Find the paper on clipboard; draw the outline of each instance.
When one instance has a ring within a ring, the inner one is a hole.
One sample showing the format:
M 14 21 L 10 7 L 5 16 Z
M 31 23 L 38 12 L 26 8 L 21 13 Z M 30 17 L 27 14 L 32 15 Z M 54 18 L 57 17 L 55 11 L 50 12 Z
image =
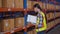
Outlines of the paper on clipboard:
M 29 15 L 27 17 L 27 22 L 31 22 L 32 24 L 36 24 L 37 18 L 37 16 Z

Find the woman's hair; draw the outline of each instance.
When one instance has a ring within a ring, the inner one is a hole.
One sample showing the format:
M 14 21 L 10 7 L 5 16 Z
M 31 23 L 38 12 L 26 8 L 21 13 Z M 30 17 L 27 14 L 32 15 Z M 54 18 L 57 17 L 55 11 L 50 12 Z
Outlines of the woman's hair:
M 42 10 L 39 4 L 35 4 L 33 7 L 33 8 L 37 8 L 36 7 L 42 11 Z

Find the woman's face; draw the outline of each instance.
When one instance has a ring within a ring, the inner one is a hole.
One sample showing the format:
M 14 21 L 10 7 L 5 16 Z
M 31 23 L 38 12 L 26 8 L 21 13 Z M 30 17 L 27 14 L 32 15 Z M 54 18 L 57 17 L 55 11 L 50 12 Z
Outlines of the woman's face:
M 39 12 L 41 10 L 39 9 L 37 7 L 35 8 L 34 9 L 35 12 Z

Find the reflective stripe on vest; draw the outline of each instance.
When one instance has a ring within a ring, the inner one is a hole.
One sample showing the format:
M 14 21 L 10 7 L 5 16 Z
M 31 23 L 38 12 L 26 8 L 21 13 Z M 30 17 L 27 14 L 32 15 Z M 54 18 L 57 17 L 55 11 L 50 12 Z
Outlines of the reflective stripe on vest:
M 46 30 L 47 26 L 46 25 L 46 21 L 45 14 L 42 12 L 39 13 L 43 16 L 43 27 L 36 29 L 36 32 L 42 31 Z M 40 18 L 39 20 L 39 16 L 36 24 L 36 28 L 38 26 Z

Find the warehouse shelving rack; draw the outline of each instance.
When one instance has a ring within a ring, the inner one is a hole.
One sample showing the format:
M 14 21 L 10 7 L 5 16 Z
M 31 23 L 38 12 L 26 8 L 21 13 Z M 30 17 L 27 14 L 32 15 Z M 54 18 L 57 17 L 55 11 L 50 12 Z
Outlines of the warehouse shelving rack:
M 12 33 L 24 30 L 26 32 L 24 34 L 27 34 L 26 30 L 27 31 L 28 28 L 36 26 L 32 24 L 29 25 L 24 27 L 20 27 L 13 30 L 9 32 L 3 32 L 6 34 L 12 34 Z M 24 11 L 24 13 L 28 13 L 26 12 L 30 10 L 28 9 L 24 10 L 26 9 L 15 8 L 13 8 L 9 10 L 14 12 L 15 11 Z M 8 8 L 0 8 L 0 12 L 4 12 L 8 11 Z M 47 30 L 47 31 L 55 26 L 56 25 L 53 26 Z M 57 22 L 57 24 L 58 24 L 58 23 Z M 60 23 L 59 22 L 59 24 L 60 24 Z
M 27 5 L 25 4 L 27 4 L 27 0 L 24 0 L 24 8 L 0 8 L 0 12 L 5 12 L 10 11 L 14 12 L 17 11 L 24 11 L 24 12 L 26 15 L 27 11 L 31 10 L 30 11 L 33 9 L 27 9 Z M 32 24 L 29 25 L 24 27 L 20 27 L 13 30 L 9 32 L 4 32 L 4 34 L 11 34 L 15 32 L 17 32 L 22 30 L 26 31 L 23 33 L 26 34 L 28 33 L 26 32 L 28 28 L 36 26 Z M 47 30 L 47 31 L 53 27 L 55 26 L 52 26 L 52 27 Z M 60 23 L 59 22 L 59 24 L 60 24 Z
M 24 11 L 25 14 L 28 10 L 29 9 L 24 10 L 26 9 L 16 8 L 0 8 L 0 12 L 7 12 L 12 11 L 13 12 L 20 11 Z M 30 25 L 23 27 L 15 28 L 14 30 L 7 32 L 2 32 L 5 34 L 11 34 L 15 32 L 21 31 L 22 30 L 26 31 L 28 28 L 33 26 L 35 25 L 30 24 Z

